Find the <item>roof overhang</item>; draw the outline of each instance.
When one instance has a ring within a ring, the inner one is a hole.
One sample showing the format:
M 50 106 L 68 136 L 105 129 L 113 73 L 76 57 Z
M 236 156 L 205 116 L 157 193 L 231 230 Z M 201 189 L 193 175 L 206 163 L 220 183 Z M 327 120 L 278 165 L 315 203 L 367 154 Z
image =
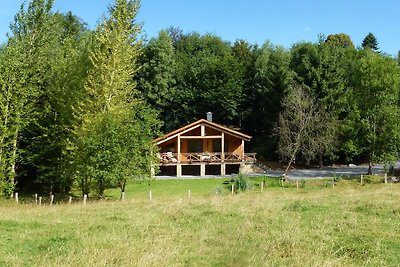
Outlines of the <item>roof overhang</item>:
M 200 119 L 200 120 L 194 122 L 171 132 L 165 135 L 155 139 L 154 142 L 158 145 L 168 141 L 177 137 L 178 136 L 195 129 L 203 125 L 222 132 L 226 134 L 231 135 L 246 141 L 249 141 L 252 137 L 248 135 L 242 133 L 228 128 L 224 126 L 218 124 L 204 119 Z

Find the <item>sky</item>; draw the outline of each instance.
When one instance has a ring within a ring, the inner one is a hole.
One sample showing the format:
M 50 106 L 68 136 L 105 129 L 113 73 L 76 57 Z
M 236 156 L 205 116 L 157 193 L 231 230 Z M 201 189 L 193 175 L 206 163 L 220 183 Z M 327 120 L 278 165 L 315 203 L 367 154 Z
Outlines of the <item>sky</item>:
M 143 23 L 143 30 L 148 38 L 157 36 L 158 32 L 171 26 L 182 28 L 184 33 L 197 32 L 201 34 L 210 33 L 220 36 L 223 40 L 233 42 L 238 39 L 243 39 L 252 44 L 257 44 L 261 45 L 268 40 L 273 44 L 289 48 L 294 44 L 301 41 L 317 42 L 319 34 L 327 35 L 338 33 L 345 33 L 349 35 L 356 46 L 360 46 L 365 36 L 371 31 L 378 40 L 380 50 L 396 57 L 400 48 L 400 0 L 394 0 L 242 0 L 142 0 L 137 21 Z M 63 12 L 71 11 L 83 20 L 93 29 L 101 16 L 107 14 L 107 6 L 113 3 L 113 0 L 55 0 L 55 10 Z M 0 0 L 0 43 L 5 41 L 9 25 L 24 0 Z

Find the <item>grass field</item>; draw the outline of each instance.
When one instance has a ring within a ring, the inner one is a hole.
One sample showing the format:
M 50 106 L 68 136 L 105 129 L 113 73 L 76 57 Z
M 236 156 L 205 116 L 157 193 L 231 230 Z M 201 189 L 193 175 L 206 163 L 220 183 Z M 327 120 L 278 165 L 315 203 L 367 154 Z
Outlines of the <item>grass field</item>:
M 326 179 L 308 183 L 298 190 L 291 184 L 286 188 L 268 186 L 263 192 L 257 186 L 251 191 L 231 195 L 227 189 L 220 195 L 211 194 L 215 187 L 221 187 L 222 179 L 154 181 L 150 183 L 132 184 L 127 188 L 126 201 L 102 201 L 86 204 L 57 204 L 53 206 L 43 205 L 39 207 L 32 204 L 15 204 L 9 201 L 0 202 L 0 266 L 222 266 L 398 266 L 400 247 L 400 184 L 368 184 L 362 187 L 355 181 L 339 181 L 333 190 Z M 148 190 L 153 192 L 153 201 L 148 200 Z M 118 190 L 111 190 L 107 194 L 118 196 Z M 192 198 L 188 198 L 188 189 L 192 190 Z

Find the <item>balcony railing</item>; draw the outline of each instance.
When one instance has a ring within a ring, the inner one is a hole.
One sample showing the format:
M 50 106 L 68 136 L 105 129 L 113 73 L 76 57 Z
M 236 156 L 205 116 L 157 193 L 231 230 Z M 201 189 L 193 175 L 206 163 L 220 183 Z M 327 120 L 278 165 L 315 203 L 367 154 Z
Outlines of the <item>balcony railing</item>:
M 184 163 L 198 163 L 202 162 L 209 163 L 218 163 L 223 161 L 228 162 L 243 162 L 241 161 L 250 162 L 256 162 L 256 153 L 245 153 L 243 158 L 238 154 L 230 152 L 225 152 L 224 155 L 220 152 L 212 153 L 207 152 L 191 153 L 180 153 L 180 162 L 178 157 L 178 153 L 166 152 L 164 153 L 159 153 L 158 156 L 160 160 L 160 164 L 165 165 L 169 164 Z

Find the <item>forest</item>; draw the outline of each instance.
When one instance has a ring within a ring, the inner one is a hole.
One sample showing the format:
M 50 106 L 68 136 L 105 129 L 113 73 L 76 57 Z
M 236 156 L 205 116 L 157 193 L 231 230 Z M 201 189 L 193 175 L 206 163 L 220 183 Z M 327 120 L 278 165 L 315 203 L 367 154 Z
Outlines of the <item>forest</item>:
M 9 197 L 16 189 L 20 192 L 40 191 L 68 195 L 72 190 L 101 197 L 107 187 L 118 187 L 123 191 L 128 180 L 149 177 L 152 164 L 157 160 L 153 138 L 201 118 L 211 110 L 215 122 L 236 128 L 254 137 L 247 149 L 256 153 L 259 160 L 294 162 L 321 166 L 336 163 L 388 163 L 397 161 L 400 144 L 400 60 L 379 50 L 378 41 L 372 33 L 368 34 L 361 44 L 354 44 L 348 34 L 340 33 L 318 36 L 316 42 L 298 42 L 288 49 L 267 41 L 262 46 L 239 39 L 232 44 L 212 34 L 185 33 L 177 27 L 163 28 L 155 38 L 146 38 L 135 15 L 140 11 L 140 2 L 130 0 L 116 0 L 94 30 L 89 28 L 85 22 L 70 12 L 66 13 L 54 12 L 54 0 L 33 0 L 24 4 L 11 23 L 7 40 L 0 47 L 0 196 Z

